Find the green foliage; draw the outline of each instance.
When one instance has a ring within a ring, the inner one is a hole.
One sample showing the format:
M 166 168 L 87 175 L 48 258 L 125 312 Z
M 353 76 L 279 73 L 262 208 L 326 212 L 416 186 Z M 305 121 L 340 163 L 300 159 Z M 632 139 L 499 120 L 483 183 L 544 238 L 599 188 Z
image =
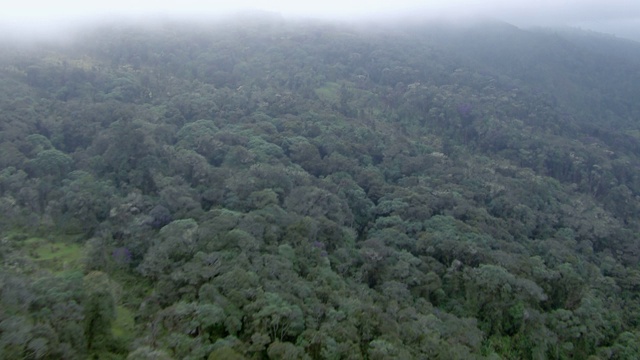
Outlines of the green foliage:
M 177 133 L 178 145 L 187 149 L 193 150 L 206 157 L 212 156 L 216 151 L 217 148 L 222 146 L 222 144 L 216 144 L 217 142 L 215 135 L 218 129 L 214 122 L 210 120 L 198 120 L 184 125 Z
M 254 315 L 254 322 L 253 326 L 269 334 L 273 342 L 291 338 L 295 339 L 298 334 L 304 329 L 304 320 L 302 310 L 296 305 L 292 305 L 288 303 L 277 294 L 267 292 L 262 299 L 257 300 L 252 306 L 256 307 L 258 311 Z
M 215 350 L 209 355 L 208 360 L 242 360 L 246 358 L 244 357 L 231 348 L 227 347 L 222 347 Z
M 139 266 L 139 270 L 143 275 L 157 279 L 162 275 L 169 272 L 181 262 L 193 256 L 196 248 L 196 242 L 198 225 L 194 219 L 181 219 L 172 222 L 161 229 L 158 235 L 159 237 L 149 249 L 143 261 Z
M 106 274 L 98 272 L 92 272 L 85 276 L 83 281 L 85 292 L 85 296 L 82 303 L 84 310 L 84 331 L 87 343 L 87 351 L 91 354 L 98 354 L 123 350 L 118 348 L 118 343 L 114 340 L 112 326 L 113 322 L 116 318 L 116 309 L 112 283 Z
M 83 255 L 80 246 L 77 244 L 72 244 L 61 242 L 52 242 L 46 241 L 43 239 L 34 238 L 26 240 L 25 244 L 29 250 L 30 256 L 39 263 L 44 268 L 49 268 L 50 270 L 59 271 L 78 268 Z
M 135 326 L 135 322 L 134 315 L 131 311 L 126 308 L 122 306 L 116 306 L 116 316 L 113 322 L 112 331 L 114 336 L 117 337 L 129 339 L 134 335 Z
M 638 114 L 638 45 L 572 31 L 525 30 L 483 21 L 464 27 L 426 23 L 364 29 L 345 24 L 298 23 L 257 16 L 210 24 L 167 23 L 149 29 L 134 24 L 88 31 L 67 44 L 20 48 L 7 43 L 0 57 L 0 213 L 0 350 L 5 358 L 106 358 L 153 359 L 183 358 L 322 359 L 502 358 L 507 359 L 636 358 L 640 287 L 639 212 L 640 172 Z
M 275 341 L 268 347 L 267 352 L 269 359 L 285 360 L 302 359 L 309 359 L 308 355 L 304 354 L 303 350 L 297 347 L 293 344 L 288 342 Z
M 149 347 L 144 346 L 138 348 L 130 353 L 126 358 L 128 360 L 168 360 L 172 358 L 164 351 L 162 350 L 153 349 Z
M 28 156 L 36 156 L 40 153 L 45 150 L 49 150 L 53 148 L 53 146 L 48 138 L 40 134 L 32 134 L 28 136 L 27 135 L 26 139 L 29 144 L 31 148 L 28 152 L 29 152 Z
M 33 174 L 40 177 L 49 175 L 55 178 L 61 178 L 67 173 L 73 164 L 72 158 L 66 154 L 58 150 L 52 149 L 47 150 L 43 150 L 37 153 L 36 157 L 26 163 L 27 166 Z

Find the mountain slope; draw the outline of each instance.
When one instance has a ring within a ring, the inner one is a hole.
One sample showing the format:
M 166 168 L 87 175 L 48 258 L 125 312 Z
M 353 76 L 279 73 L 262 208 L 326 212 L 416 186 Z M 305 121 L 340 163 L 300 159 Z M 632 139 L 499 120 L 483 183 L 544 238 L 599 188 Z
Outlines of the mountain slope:
M 215 358 L 508 358 L 634 358 L 638 330 L 640 146 L 638 117 L 636 44 L 610 42 L 591 35 L 522 30 L 500 22 L 468 25 L 424 24 L 376 28 L 327 23 L 300 23 L 275 19 L 249 18 L 213 24 L 164 23 L 146 26 L 121 25 L 90 30 L 69 44 L 11 48 L 1 56 L 0 195 L 2 242 L 0 344 L 7 357 Z M 84 246 L 83 262 L 77 262 L 77 245 Z

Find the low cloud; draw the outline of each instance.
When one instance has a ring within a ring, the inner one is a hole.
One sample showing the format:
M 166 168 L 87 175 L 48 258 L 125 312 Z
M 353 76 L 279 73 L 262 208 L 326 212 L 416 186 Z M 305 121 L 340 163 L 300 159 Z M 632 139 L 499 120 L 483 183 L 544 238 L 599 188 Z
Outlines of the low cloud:
M 54 2 L 46 0 L 23 0 L 4 7 L 0 20 L 7 29 L 19 32 L 48 32 L 66 25 L 123 16 L 147 18 L 156 17 L 179 17 L 223 15 L 239 11 L 254 9 L 276 12 L 286 16 L 298 16 L 342 19 L 391 18 L 409 14 L 421 14 L 425 16 L 458 18 L 481 17 L 491 17 L 523 26 L 542 25 L 578 25 L 603 30 L 618 31 L 626 33 L 640 32 L 640 3 L 636 0 L 538 0 L 534 1 L 490 0 L 337 0 L 314 1 L 272 0 L 268 1 L 254 0 L 237 0 L 232 2 L 193 0 L 115 0 L 99 2 L 72 0 L 61 0 Z

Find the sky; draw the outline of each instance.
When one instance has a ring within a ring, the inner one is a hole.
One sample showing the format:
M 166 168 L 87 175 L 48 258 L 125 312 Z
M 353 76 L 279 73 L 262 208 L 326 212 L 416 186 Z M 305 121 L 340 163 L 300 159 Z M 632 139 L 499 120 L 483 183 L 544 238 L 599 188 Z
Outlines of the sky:
M 640 41 L 640 0 L 339 0 L 296 0 L 208 0 L 61 0 L 13 0 L 4 5 L 0 14 L 0 24 L 12 31 L 19 33 L 41 32 L 46 33 L 72 24 L 124 16 L 131 17 L 159 17 L 221 15 L 247 10 L 264 10 L 279 13 L 286 17 L 298 16 L 337 19 L 368 19 L 393 18 L 408 14 L 423 13 L 427 16 L 459 18 L 480 17 L 490 17 L 506 21 L 519 26 L 536 26 L 565 25 L 609 33 Z

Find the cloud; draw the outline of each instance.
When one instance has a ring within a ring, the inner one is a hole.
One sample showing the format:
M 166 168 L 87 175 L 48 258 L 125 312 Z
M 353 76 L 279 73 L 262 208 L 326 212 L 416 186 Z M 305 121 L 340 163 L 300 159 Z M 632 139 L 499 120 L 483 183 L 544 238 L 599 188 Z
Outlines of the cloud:
M 558 0 L 554 1 L 548 0 L 540 0 L 542 1 L 522 2 L 516 4 L 512 3 L 505 3 L 505 7 L 499 6 L 494 7 L 498 13 L 503 13 L 507 16 L 512 16 L 518 18 L 528 18 L 540 22 L 568 22 L 601 20 L 624 19 L 635 18 L 640 17 L 640 6 L 637 1 L 631 0 L 600 1 L 592 0 Z
M 491 17 L 522 25 L 568 25 L 604 22 L 611 23 L 619 20 L 634 24 L 633 20 L 640 19 L 640 3 L 636 0 L 372 0 L 326 0 L 322 1 L 298 0 L 241 0 L 227 1 L 183 0 L 115 0 L 106 1 L 76 0 L 18 0 L 4 6 L 0 19 L 5 25 L 23 29 L 46 29 L 70 23 L 85 21 L 112 16 L 136 16 L 141 17 L 166 16 L 201 16 L 222 15 L 242 10 L 254 9 L 277 12 L 287 16 L 304 16 L 345 19 L 352 18 L 382 18 L 412 14 L 466 18 L 474 16 Z
M 351 16 L 377 14 L 388 12 L 398 13 L 407 10 L 421 9 L 427 11 L 439 11 L 453 14 L 457 11 L 467 14 L 476 13 L 485 16 L 494 14 L 513 15 L 521 16 L 527 14 L 539 17 L 579 20 L 592 20 L 598 18 L 622 18 L 640 16 L 640 4 L 635 0 L 533 0 L 527 1 L 509 0 L 350 0 L 298 1 L 290 0 L 244 0 L 222 1 L 184 0 L 113 0 L 109 1 L 65 0 L 52 1 L 48 0 L 20 0 L 4 6 L 3 11 L 5 17 L 18 17 L 24 19 L 38 19 L 58 17 L 79 16 L 112 13 L 156 14 L 161 13 L 186 14 L 193 13 L 218 13 L 251 8 L 275 11 L 288 14 L 327 16 Z

